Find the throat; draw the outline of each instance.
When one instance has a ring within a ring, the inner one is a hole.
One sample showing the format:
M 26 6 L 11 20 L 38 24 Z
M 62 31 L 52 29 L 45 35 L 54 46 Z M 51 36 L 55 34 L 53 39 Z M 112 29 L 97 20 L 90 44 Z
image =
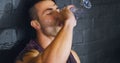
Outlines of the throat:
M 50 42 L 51 44 L 54 39 L 54 37 L 47 36 L 43 34 L 37 34 L 37 39 L 36 39 L 39 45 L 44 49 L 46 49 L 50 44 Z

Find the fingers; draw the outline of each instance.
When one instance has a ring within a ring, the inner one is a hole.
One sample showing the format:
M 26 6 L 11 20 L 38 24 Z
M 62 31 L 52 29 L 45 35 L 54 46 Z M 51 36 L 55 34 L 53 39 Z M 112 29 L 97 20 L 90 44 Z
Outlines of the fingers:
M 72 13 L 71 8 L 76 7 L 73 5 L 69 5 L 61 9 L 60 14 L 61 12 L 61 14 L 64 18 L 65 19 L 73 18 L 74 16 L 73 11 Z
M 61 9 L 60 13 L 62 16 L 64 23 L 64 25 L 68 25 L 69 24 L 71 26 L 75 26 L 76 24 L 76 20 L 74 15 L 72 11 L 71 12 L 71 8 L 76 7 L 73 5 L 69 5 Z
M 75 7 L 74 5 L 68 5 L 66 8 L 70 10 L 70 8 Z
M 73 5 L 69 5 L 61 9 L 61 11 L 65 9 L 71 10 L 70 9 L 76 6 Z

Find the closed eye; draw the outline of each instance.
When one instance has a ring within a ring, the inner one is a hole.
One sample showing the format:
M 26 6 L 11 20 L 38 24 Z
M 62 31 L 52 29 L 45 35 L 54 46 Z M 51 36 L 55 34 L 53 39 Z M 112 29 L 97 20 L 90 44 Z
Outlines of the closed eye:
M 44 14 L 49 15 L 51 15 L 52 14 L 54 10 L 59 10 L 59 7 L 58 9 L 57 5 L 55 9 L 53 8 L 49 8 L 44 11 Z
M 52 13 L 52 11 L 50 11 L 46 12 L 47 15 L 51 15 Z
M 51 8 L 49 8 L 45 10 L 44 13 L 45 14 L 49 15 L 50 14 L 52 13 L 53 9 Z

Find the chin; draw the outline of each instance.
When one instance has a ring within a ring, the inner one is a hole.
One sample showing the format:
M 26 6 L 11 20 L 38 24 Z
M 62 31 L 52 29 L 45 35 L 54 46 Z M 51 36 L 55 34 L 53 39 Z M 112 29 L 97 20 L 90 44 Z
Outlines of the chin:
M 56 37 L 56 36 L 59 32 L 61 29 L 61 27 L 57 28 L 55 32 L 51 34 L 51 36 Z
M 45 33 L 46 35 L 54 37 L 58 34 L 62 27 L 61 26 L 57 26 L 57 27 L 47 29 Z

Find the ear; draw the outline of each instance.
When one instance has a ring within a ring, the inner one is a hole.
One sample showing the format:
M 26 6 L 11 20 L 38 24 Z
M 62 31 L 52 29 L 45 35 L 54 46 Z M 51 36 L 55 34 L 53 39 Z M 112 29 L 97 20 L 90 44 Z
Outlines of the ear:
M 31 26 L 35 29 L 37 30 L 41 28 L 40 25 L 40 23 L 36 20 L 32 20 L 31 22 Z

